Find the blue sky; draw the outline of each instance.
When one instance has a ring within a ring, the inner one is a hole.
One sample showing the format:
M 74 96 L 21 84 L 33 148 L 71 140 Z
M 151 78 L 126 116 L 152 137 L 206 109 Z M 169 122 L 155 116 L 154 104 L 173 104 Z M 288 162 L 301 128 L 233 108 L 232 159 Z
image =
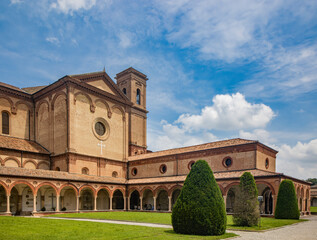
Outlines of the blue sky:
M 147 89 L 148 127 L 148 144 L 150 150 L 157 150 L 184 146 L 237 137 L 259 140 L 279 151 L 277 165 L 277 171 L 299 178 L 317 177 L 317 2 L 288 0 L 262 1 L 164 0 L 150 1 L 70 0 L 1 0 L 0 5 L 0 65 L 1 81 L 20 87 L 46 85 L 55 81 L 65 75 L 99 71 L 105 66 L 107 72 L 113 79 L 115 74 L 131 66 L 146 74 L 149 79 Z

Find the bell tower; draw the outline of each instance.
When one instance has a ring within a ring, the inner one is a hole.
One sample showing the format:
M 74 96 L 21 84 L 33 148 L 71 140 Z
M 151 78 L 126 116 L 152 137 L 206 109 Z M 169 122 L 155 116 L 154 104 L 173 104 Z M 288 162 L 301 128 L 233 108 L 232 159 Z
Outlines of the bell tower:
M 135 155 L 142 154 L 147 152 L 147 142 L 146 138 L 147 120 L 146 99 L 146 81 L 148 80 L 147 76 L 131 67 L 117 74 L 115 78 L 117 81 L 117 85 L 132 103 L 131 111 L 129 115 L 129 156 Z

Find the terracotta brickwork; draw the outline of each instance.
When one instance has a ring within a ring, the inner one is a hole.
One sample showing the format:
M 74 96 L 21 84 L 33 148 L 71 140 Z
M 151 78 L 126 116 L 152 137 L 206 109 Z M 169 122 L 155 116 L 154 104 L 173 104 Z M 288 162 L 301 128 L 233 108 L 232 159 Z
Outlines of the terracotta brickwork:
M 228 213 L 232 212 L 232 208 L 240 176 L 246 171 L 250 171 L 255 178 L 259 193 L 265 199 L 260 205 L 261 214 L 273 215 L 275 209 L 276 199 L 280 182 L 284 179 L 290 179 L 294 182 L 300 210 L 302 214 L 310 214 L 310 184 L 305 182 L 276 172 L 276 157 L 277 151 L 257 141 L 241 139 L 233 139 L 155 152 L 147 150 L 146 127 L 147 122 L 146 95 L 147 76 L 131 67 L 116 75 L 117 85 L 104 71 L 92 73 L 66 76 L 48 86 L 31 87 L 22 89 L 0 82 L 0 213 L 9 215 L 44 214 L 53 212 L 106 211 L 117 209 L 127 210 L 170 211 L 175 203 L 181 188 L 193 164 L 200 159 L 206 160 L 211 168 L 221 190 Z

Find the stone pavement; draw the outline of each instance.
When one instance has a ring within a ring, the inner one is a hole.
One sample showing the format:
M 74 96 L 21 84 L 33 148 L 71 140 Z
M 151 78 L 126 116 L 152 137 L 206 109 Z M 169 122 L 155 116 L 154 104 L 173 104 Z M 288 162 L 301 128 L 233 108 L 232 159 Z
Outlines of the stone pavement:
M 270 230 L 263 232 L 254 232 L 236 231 L 232 231 L 228 230 L 228 232 L 233 232 L 241 236 L 234 239 L 253 240 L 317 240 L 317 216 L 304 217 L 311 221 L 303 222 L 283 227 L 274 230 Z
M 317 240 L 317 216 L 304 217 L 311 221 L 303 222 L 283 227 L 273 230 L 268 230 L 264 232 L 250 232 L 229 230 L 226 232 L 231 232 L 235 233 L 240 236 L 233 239 L 242 240 L 302 240 Z M 170 225 L 159 224 L 145 223 L 135 222 L 112 220 L 85 219 L 75 218 L 68 218 L 48 217 L 44 217 L 50 219 L 58 219 L 78 221 L 83 221 L 96 222 L 117 224 L 130 225 L 142 226 L 163 228 L 167 228 L 171 229 L 173 227 Z

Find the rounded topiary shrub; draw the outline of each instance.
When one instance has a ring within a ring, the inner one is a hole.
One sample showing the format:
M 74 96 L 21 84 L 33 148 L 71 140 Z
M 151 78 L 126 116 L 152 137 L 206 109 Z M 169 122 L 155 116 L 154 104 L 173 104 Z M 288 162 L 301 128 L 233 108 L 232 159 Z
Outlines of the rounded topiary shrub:
M 283 180 L 280 185 L 278 193 L 276 207 L 275 214 L 275 218 L 280 219 L 299 219 L 300 215 L 300 213 L 298 207 L 297 199 L 293 182 L 290 180 Z
M 234 224 L 240 226 L 252 226 L 257 225 L 260 216 L 258 200 L 257 199 L 258 195 L 258 191 L 256 185 L 253 175 L 249 172 L 244 172 L 240 178 L 240 182 L 239 187 L 234 205 L 234 209 L 233 220 Z
M 225 207 L 221 192 L 218 186 L 211 170 L 207 162 L 203 160 L 198 160 L 193 166 L 185 181 L 179 197 L 174 205 L 172 213 L 172 222 L 173 228 L 176 233 L 199 235 L 221 235 L 225 233 L 227 220 L 226 216 Z

